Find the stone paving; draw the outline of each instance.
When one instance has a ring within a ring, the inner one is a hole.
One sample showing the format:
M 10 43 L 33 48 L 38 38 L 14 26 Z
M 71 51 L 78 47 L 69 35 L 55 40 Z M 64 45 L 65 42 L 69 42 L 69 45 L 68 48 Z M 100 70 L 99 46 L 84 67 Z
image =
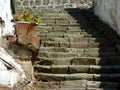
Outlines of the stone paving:
M 118 90 L 120 87 L 119 88 L 120 82 L 120 61 L 119 48 L 117 47 L 118 43 L 120 40 L 119 38 L 113 30 L 108 26 L 104 24 L 100 21 L 94 16 L 86 11 L 87 10 L 73 9 L 66 9 L 64 10 L 48 10 L 48 12 L 45 10 L 41 11 L 42 15 L 41 16 L 42 20 L 39 26 L 38 35 L 38 36 L 42 38 L 42 42 L 40 48 L 38 56 L 38 60 L 35 63 L 34 70 L 35 68 L 35 76 L 37 81 L 38 81 L 35 85 L 35 87 L 39 87 L 34 90 Z
M 31 11 L 36 11 L 36 13 L 40 13 L 38 12 L 42 9 L 46 9 L 44 8 L 49 9 L 56 9 L 57 11 L 57 9 L 72 8 L 80 7 L 81 8 L 88 8 L 92 6 L 92 0 L 17 0 L 13 1 L 16 2 L 16 8 L 15 8 L 17 13 L 18 12 L 25 10 L 23 9 L 29 9 Z

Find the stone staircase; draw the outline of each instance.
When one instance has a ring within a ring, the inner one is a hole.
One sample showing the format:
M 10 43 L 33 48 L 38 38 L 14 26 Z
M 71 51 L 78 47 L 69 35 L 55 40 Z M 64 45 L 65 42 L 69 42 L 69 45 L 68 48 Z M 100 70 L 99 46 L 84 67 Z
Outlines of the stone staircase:
M 34 67 L 35 73 L 35 77 L 38 82 L 35 85 L 36 89 L 34 90 L 119 90 L 120 88 L 120 61 L 119 48 L 115 47 L 119 44 L 120 40 L 118 36 L 116 34 L 111 28 L 104 24 L 96 18 L 96 17 L 89 13 L 85 10 L 76 9 L 56 10 L 47 10 L 43 9 L 40 13 L 42 20 L 39 26 L 38 35 L 38 36 L 42 38 L 42 41 L 37 60 L 35 63 Z

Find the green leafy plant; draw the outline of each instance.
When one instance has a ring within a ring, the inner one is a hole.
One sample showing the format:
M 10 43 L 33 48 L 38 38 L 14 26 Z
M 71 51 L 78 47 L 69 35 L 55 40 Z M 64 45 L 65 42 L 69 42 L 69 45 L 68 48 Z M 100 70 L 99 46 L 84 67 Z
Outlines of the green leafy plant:
M 41 19 L 39 17 L 30 15 L 30 14 L 26 9 L 23 13 L 19 13 L 14 15 L 15 22 L 16 21 L 23 21 L 36 23 L 40 23 Z

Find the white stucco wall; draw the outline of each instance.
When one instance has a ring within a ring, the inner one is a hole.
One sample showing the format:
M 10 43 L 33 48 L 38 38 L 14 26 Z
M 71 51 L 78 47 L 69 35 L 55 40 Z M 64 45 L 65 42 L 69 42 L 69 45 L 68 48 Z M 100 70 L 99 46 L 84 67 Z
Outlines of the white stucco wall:
M 95 15 L 96 15 L 103 21 L 108 24 L 115 30 L 116 30 L 120 37 L 120 0 L 93 0 L 94 2 L 94 11 Z

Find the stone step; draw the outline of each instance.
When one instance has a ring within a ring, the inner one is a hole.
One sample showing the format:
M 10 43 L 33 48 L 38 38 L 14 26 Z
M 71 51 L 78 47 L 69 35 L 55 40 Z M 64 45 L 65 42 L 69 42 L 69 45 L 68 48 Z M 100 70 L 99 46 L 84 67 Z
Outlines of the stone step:
M 120 73 L 106 74 L 101 73 L 99 74 L 92 74 L 84 73 L 70 74 L 56 74 L 42 73 L 35 73 L 35 76 L 37 80 L 48 81 L 64 81 L 79 80 L 83 80 L 98 81 L 107 81 L 116 82 L 120 82 L 120 78 L 119 80 L 120 76 Z
M 43 51 L 39 51 L 39 52 L 38 56 L 41 57 L 52 58 L 55 57 L 53 58 L 58 58 L 62 57 L 60 58 L 69 57 L 77 57 L 79 55 L 76 53 L 68 52 L 70 53 L 63 52 L 51 52 Z
M 40 47 L 40 51 L 44 51 L 53 52 L 69 52 L 67 53 L 72 52 L 73 49 L 71 48 L 66 48 L 62 47 L 64 48 L 60 47 Z M 74 50 L 77 51 L 77 49 Z
M 100 48 L 89 48 L 83 49 L 73 48 L 59 47 L 42 47 L 41 45 L 40 50 L 41 51 L 54 52 L 71 52 L 75 53 L 73 52 L 80 53 L 89 53 L 94 52 L 98 53 L 109 52 L 114 52 L 115 51 L 112 47 Z
M 67 81 L 55 82 L 40 82 L 36 83 L 36 86 L 39 86 L 39 88 L 42 88 L 38 90 L 52 90 L 50 89 L 55 90 L 53 89 L 58 90 L 87 90 L 85 89 L 90 90 L 105 90 L 103 89 L 108 90 L 117 90 L 119 86 L 119 83 L 115 82 L 102 82 L 94 81 L 80 80 L 75 80 L 71 81 Z
M 38 55 L 38 60 L 34 63 L 36 63 L 37 66 L 37 64 L 42 65 L 99 65 L 103 66 L 108 65 L 120 65 L 120 61 L 119 63 L 120 57 L 116 57 L 110 56 L 105 58 L 101 58 L 89 57 L 78 57 L 76 58 L 72 57 L 60 58 L 62 57 L 58 58 L 56 58 L 52 57 L 54 58 L 50 58 L 40 57 Z
M 84 37 L 84 35 L 81 35 L 77 37 L 77 36 L 76 37 L 70 37 L 69 35 L 66 34 L 64 34 L 64 38 L 63 37 L 55 37 L 53 36 L 53 37 L 48 37 L 46 36 L 46 38 L 43 39 L 41 39 L 45 41 L 56 41 L 56 40 L 60 40 L 63 41 L 64 39 L 71 42 L 99 42 L 99 43 L 108 43 L 108 40 L 106 40 L 106 39 L 101 37 L 101 38 L 94 38 L 94 37 Z M 73 35 L 73 34 L 70 34 L 70 35 Z M 43 37 L 45 37 L 45 35 Z M 42 35 L 41 35 L 42 36 Z M 68 36 L 69 36 L 69 37 Z
M 38 32 L 37 32 L 39 37 L 43 36 L 50 37 L 60 37 L 61 38 L 66 37 L 78 39 L 79 37 L 79 39 L 84 38 L 88 38 L 89 39 L 90 37 L 91 41 L 97 41 L 95 42 L 99 41 L 100 43 L 101 39 L 99 38 L 101 38 L 105 41 L 106 40 L 108 39 L 106 39 L 102 36 L 100 35 L 96 36 L 96 37 L 91 35 L 84 32 L 81 32 L 81 30 L 77 30 L 80 32 L 74 31 L 70 31 L 70 33 L 68 29 L 67 31 L 65 30 L 50 30 L 46 29 L 48 30 L 38 30 Z
M 103 43 L 95 42 L 75 42 L 65 41 L 67 42 L 63 41 L 42 41 L 42 43 L 43 43 L 45 47 L 61 47 L 74 48 L 96 48 L 107 47 L 111 46 L 107 43 Z M 63 40 L 64 40 L 64 39 L 63 38 Z
M 36 32 L 38 33 L 38 36 L 42 34 L 43 34 L 47 35 L 45 34 L 50 35 L 54 35 L 50 37 L 53 37 L 55 34 L 57 37 L 57 33 L 59 36 L 61 34 L 65 36 L 63 37 L 77 37 L 78 36 L 78 37 L 81 36 L 87 38 L 96 38 L 97 41 L 97 37 L 99 40 L 99 38 L 103 38 L 103 36 L 99 34 L 97 35 L 98 34 L 94 35 L 83 32 L 80 31 L 82 30 L 77 30 L 79 31 L 75 30 L 71 31 L 73 30 L 65 30 L 68 28 L 64 29 L 52 30 L 40 31 Z M 107 40 L 107 39 L 106 38 L 106 40 Z M 76 35 L 77 35 L 77 36 L 76 36 Z
M 59 18 L 54 17 L 56 18 L 51 18 L 47 19 L 45 18 L 44 20 L 44 17 L 41 21 L 41 22 L 39 25 L 47 25 L 45 26 L 50 25 L 54 25 L 65 26 L 63 25 L 68 26 L 80 26 L 80 24 L 76 22 L 78 21 L 76 20 L 68 20 L 65 18 L 61 18 L 57 17 Z M 41 23 L 45 23 L 43 24 L 41 24 Z
M 40 72 L 45 73 L 60 74 L 66 74 L 81 73 L 120 73 L 120 65 L 116 66 L 118 65 L 114 66 L 116 65 L 112 66 L 113 65 L 109 66 L 103 66 L 89 65 L 49 65 L 51 66 L 45 65 L 35 65 L 34 68 L 35 72 L 40 73 Z
M 117 52 L 100 52 L 100 53 L 96 51 L 94 52 L 85 51 L 85 53 L 83 49 L 81 49 L 81 51 L 80 49 L 78 53 L 78 51 L 74 52 L 76 51 L 72 52 L 53 52 L 43 51 L 39 51 L 38 57 L 39 56 L 40 57 L 53 58 L 54 57 L 58 58 L 62 57 L 60 58 L 71 57 L 82 57 L 80 56 L 85 57 L 107 57 L 114 56 L 115 57 L 120 56 L 115 53 Z
M 88 39 L 88 37 L 84 37 L 84 35 L 81 35 L 77 37 L 78 36 L 74 37 L 71 37 L 66 34 L 64 34 L 64 38 L 62 37 L 63 38 L 59 37 L 47 37 L 47 35 L 45 39 L 42 40 L 47 41 L 58 41 L 56 40 L 61 41 L 65 41 L 66 40 L 72 42 L 93 42 L 104 43 L 108 43 L 108 41 L 104 38 L 100 37 L 102 38 L 98 37 L 100 38 L 89 37 Z M 70 35 L 72 35 L 71 33 Z

